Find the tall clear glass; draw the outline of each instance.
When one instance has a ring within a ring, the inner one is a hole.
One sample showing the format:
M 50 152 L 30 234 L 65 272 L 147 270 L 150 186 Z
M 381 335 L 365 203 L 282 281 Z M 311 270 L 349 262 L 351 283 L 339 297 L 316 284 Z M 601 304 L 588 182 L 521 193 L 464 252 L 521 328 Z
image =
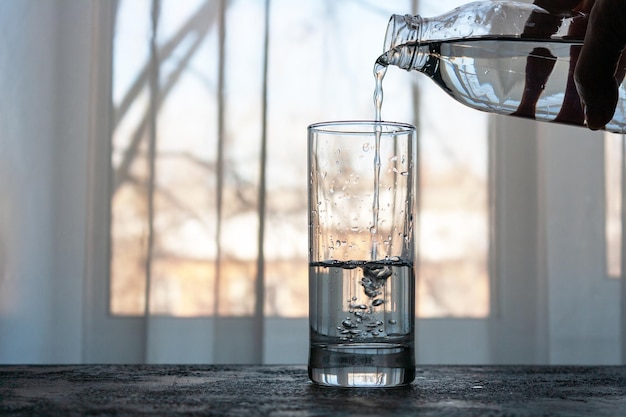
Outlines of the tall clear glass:
M 416 148 L 414 127 L 408 124 L 370 121 L 346 121 L 314 124 L 308 127 L 309 164 L 309 293 L 310 347 L 308 370 L 311 380 L 322 385 L 349 387 L 390 387 L 411 383 L 415 375 L 414 340 L 415 300 L 414 247 L 414 212 Z

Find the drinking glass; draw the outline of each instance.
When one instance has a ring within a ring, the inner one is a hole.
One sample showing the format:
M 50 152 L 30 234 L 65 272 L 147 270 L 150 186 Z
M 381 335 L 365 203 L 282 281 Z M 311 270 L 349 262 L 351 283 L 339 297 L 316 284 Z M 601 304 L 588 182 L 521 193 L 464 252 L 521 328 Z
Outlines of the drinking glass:
M 309 183 L 309 298 L 310 344 L 308 370 L 310 379 L 317 384 L 346 387 L 391 387 L 410 383 L 415 377 L 414 343 L 415 299 L 414 250 L 414 212 L 416 147 L 414 127 L 404 123 L 364 121 L 319 122 L 308 127 Z

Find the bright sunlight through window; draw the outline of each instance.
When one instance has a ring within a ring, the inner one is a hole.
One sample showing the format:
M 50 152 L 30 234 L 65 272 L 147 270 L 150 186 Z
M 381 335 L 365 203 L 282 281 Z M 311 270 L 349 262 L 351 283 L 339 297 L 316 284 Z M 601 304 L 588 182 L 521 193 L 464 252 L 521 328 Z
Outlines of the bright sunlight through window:
M 115 110 L 112 150 L 110 312 L 119 316 L 151 314 L 183 317 L 206 316 L 244 316 L 260 312 L 266 316 L 304 317 L 308 315 L 308 245 L 306 173 L 306 128 L 309 123 L 334 119 L 365 119 L 373 117 L 374 61 L 382 49 L 386 25 L 391 14 L 412 11 L 413 1 L 305 1 L 277 0 L 271 2 L 268 46 L 264 45 L 264 2 L 249 0 L 215 1 L 119 0 L 117 12 L 114 45 L 113 106 Z M 419 127 L 420 154 L 418 310 L 419 317 L 485 317 L 489 312 L 487 166 L 487 116 L 460 106 L 420 75 L 390 70 L 384 81 L 383 117 L 413 123 Z M 434 15 L 456 6 L 460 1 L 424 2 L 423 15 Z

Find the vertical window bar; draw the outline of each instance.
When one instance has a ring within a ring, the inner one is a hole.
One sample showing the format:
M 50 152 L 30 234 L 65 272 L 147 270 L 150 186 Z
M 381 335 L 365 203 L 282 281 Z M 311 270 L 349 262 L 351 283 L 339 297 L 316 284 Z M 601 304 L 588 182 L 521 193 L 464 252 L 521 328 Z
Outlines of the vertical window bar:
M 158 24 L 160 9 L 160 0 L 153 0 L 151 14 L 150 64 L 149 77 L 149 112 L 148 135 L 148 165 L 149 169 L 147 181 L 148 230 L 145 266 L 146 276 L 144 317 L 147 319 L 150 314 L 150 304 L 154 235 L 154 204 L 156 157 L 157 127 L 157 117 L 159 101 L 159 60 L 157 42 Z M 148 327 L 147 320 L 144 324 L 145 338 L 144 336 L 144 344 L 148 339 Z M 147 358 L 147 349 L 144 349 L 144 363 Z
M 218 71 L 217 94 L 217 140 L 216 195 L 216 229 L 215 236 L 216 250 L 214 288 L 214 317 L 219 317 L 220 296 L 222 247 L 221 249 L 222 220 L 223 214 L 222 206 L 223 202 L 224 170 L 225 113 L 224 90 L 225 58 L 225 17 L 228 0 L 221 0 L 219 7 L 218 36 Z
M 415 313 L 416 317 L 420 316 L 419 281 L 420 273 L 419 269 L 421 258 L 420 236 L 421 196 L 422 192 L 421 181 L 421 150 L 420 129 L 415 129 L 415 145 L 416 153 L 414 171 L 414 176 L 415 186 L 414 184 L 415 195 L 413 201 L 413 210 L 415 214 L 413 221 L 413 238 L 415 242 L 414 257 L 414 272 L 416 281 L 414 285 L 415 298 L 417 304 L 415 307 Z M 420 116 L 420 91 L 419 84 L 414 81 L 411 84 L 411 99 L 413 110 L 413 126 L 419 126 Z M 418 13 L 420 0 L 411 0 L 411 15 L 417 15 Z
M 265 0 L 264 44 L 262 90 L 262 124 L 260 158 L 259 187 L 258 194 L 258 210 L 259 222 L 258 239 L 257 274 L 255 282 L 255 288 L 256 298 L 254 310 L 255 326 L 255 333 L 254 337 L 255 344 L 259 347 L 255 361 L 260 364 L 263 360 L 264 313 L 265 295 L 265 274 L 264 243 L 266 216 L 266 175 L 267 153 L 268 113 L 267 109 L 268 99 L 268 85 L 269 35 L 270 0 Z
M 621 312 L 620 316 L 621 340 L 622 364 L 626 364 L 626 281 L 624 272 L 626 271 L 626 246 L 623 239 L 626 234 L 626 204 L 626 135 L 620 135 L 621 150 L 620 148 L 621 160 L 620 168 L 621 174 L 621 220 L 621 234 L 622 238 L 621 242 L 620 253 L 621 257 L 620 262 L 620 288 L 621 298 L 620 296 Z
M 606 133 L 604 141 L 604 162 L 605 184 L 605 229 L 606 251 L 606 275 L 612 278 L 617 278 L 621 275 L 621 271 L 623 238 L 622 226 L 623 220 L 622 198 L 623 190 L 623 174 L 622 170 L 623 162 L 623 147 L 624 136 Z

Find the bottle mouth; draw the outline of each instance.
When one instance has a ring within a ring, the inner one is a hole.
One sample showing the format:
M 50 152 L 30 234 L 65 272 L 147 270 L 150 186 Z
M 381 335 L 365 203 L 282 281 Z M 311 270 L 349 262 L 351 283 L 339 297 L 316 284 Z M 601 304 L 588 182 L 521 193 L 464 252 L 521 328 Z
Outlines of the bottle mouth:
M 405 69 L 409 69 L 415 57 L 416 50 L 415 46 L 419 45 L 419 38 L 422 20 L 421 16 L 414 16 L 407 14 L 405 15 L 392 15 L 387 26 L 384 44 L 384 50 L 377 60 L 376 63 L 384 66 L 393 65 Z
M 383 53 L 388 52 L 393 49 L 408 42 L 417 42 L 419 38 L 418 35 L 421 19 L 419 16 L 414 16 L 408 14 L 404 15 L 392 15 L 388 23 L 385 37 Z

